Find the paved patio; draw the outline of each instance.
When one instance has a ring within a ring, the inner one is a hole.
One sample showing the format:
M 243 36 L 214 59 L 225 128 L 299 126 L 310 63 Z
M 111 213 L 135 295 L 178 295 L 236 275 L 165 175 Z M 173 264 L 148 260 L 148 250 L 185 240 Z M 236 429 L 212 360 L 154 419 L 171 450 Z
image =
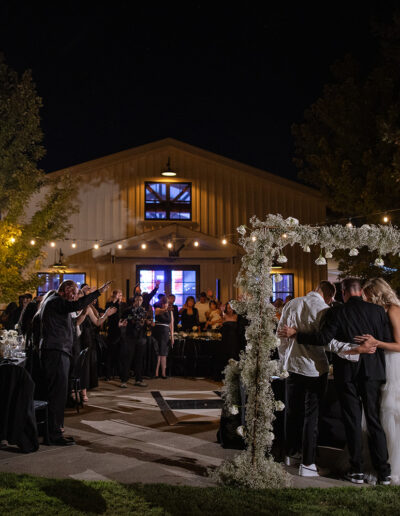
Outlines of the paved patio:
M 72 409 L 67 409 L 65 422 L 66 434 L 75 436 L 77 446 L 66 447 L 41 446 L 38 452 L 26 455 L 11 447 L 0 449 L 0 471 L 31 474 L 39 476 L 93 480 L 112 480 L 124 483 L 164 483 L 197 486 L 208 486 L 214 484 L 207 476 L 207 469 L 219 465 L 222 460 L 233 456 L 237 451 L 224 449 L 215 441 L 219 423 L 218 390 L 222 387 L 219 383 L 201 379 L 172 378 L 165 380 L 149 380 L 147 388 L 135 387 L 130 381 L 128 389 L 120 389 L 118 381 L 100 382 L 99 388 L 89 392 L 89 401 L 79 415 Z M 346 486 L 351 484 L 332 478 L 305 479 L 297 476 L 296 468 L 287 468 L 293 475 L 293 486 L 298 487 L 317 487 Z M 325 452 L 325 462 L 332 460 Z

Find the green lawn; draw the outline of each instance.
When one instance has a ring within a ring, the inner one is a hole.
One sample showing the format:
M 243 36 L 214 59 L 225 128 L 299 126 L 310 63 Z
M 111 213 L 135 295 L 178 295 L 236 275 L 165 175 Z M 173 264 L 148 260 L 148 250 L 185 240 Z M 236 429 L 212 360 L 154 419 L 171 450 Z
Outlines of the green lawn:
M 90 514 L 121 515 L 125 514 L 145 516 L 150 515 L 216 515 L 221 516 L 271 514 L 275 515 L 308 514 L 346 515 L 355 514 L 395 515 L 400 513 L 400 487 L 356 488 L 256 490 L 225 488 L 204 488 L 180 487 L 161 484 L 142 485 L 138 484 L 124 485 L 111 482 L 86 482 L 70 479 L 64 480 L 40 478 L 24 475 L 0 474 L 0 515 L 73 515 Z

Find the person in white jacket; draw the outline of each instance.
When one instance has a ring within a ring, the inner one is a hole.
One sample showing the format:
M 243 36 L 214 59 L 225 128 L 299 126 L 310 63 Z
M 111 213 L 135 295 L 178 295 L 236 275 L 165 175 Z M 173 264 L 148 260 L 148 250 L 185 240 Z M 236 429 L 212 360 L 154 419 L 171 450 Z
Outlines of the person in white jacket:
M 315 457 L 317 444 L 319 408 L 327 388 L 329 365 L 325 350 L 332 351 L 349 360 L 358 360 L 359 355 L 354 352 L 370 352 L 370 348 L 360 346 L 356 344 L 344 343 L 332 340 L 327 347 L 301 345 L 293 338 L 283 337 L 283 326 L 295 327 L 298 331 L 307 332 L 317 331 L 325 314 L 333 300 L 335 295 L 335 286 L 327 281 L 321 281 L 315 290 L 302 297 L 296 298 L 285 305 L 279 323 L 277 333 L 281 338 L 281 343 L 278 349 L 283 368 L 289 372 L 289 376 L 286 381 L 285 448 L 286 448 L 285 465 L 293 465 L 300 462 L 299 475 L 313 477 L 319 476 L 315 461 Z

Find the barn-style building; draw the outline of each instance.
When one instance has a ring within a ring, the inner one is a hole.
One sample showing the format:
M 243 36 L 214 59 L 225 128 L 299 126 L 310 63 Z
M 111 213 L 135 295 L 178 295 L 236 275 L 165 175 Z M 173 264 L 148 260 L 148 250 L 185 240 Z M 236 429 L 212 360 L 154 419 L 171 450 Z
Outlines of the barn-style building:
M 272 174 L 170 138 L 168 138 L 51 173 L 55 177 L 70 172 L 79 183 L 79 212 L 71 217 L 72 227 L 68 239 L 57 243 L 54 249 L 49 248 L 48 257 L 41 272 L 45 280 L 40 292 L 55 287 L 62 279 L 71 278 L 95 286 L 113 278 L 115 288 L 121 288 L 127 297 L 132 294 L 135 284 L 140 283 L 143 291 L 150 289 L 157 278 L 161 280 L 160 292 L 173 293 L 177 296 L 177 304 L 182 305 L 187 295 L 198 295 L 200 291 L 211 288 L 223 302 L 238 296 L 235 282 L 242 254 L 236 229 L 239 225 L 247 223 L 253 214 L 263 219 L 267 213 L 280 213 L 285 217 L 292 216 L 304 223 L 321 223 L 325 218 L 325 206 L 319 193 L 312 189 Z M 314 264 L 315 256 L 289 247 L 287 267 L 278 271 L 283 275 L 283 281 L 275 285 L 275 297 L 300 296 L 311 290 L 317 281 L 326 277 L 326 268 Z

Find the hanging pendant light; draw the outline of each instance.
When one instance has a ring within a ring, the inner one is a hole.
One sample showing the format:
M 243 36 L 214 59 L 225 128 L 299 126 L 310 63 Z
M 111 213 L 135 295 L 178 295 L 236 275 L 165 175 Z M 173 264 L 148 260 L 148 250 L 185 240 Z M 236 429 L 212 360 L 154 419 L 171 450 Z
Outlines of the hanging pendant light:
M 170 163 L 170 159 L 168 156 L 168 160 L 166 166 L 167 168 L 161 172 L 161 175 L 167 177 L 174 177 L 178 174 L 176 172 L 171 169 Z

